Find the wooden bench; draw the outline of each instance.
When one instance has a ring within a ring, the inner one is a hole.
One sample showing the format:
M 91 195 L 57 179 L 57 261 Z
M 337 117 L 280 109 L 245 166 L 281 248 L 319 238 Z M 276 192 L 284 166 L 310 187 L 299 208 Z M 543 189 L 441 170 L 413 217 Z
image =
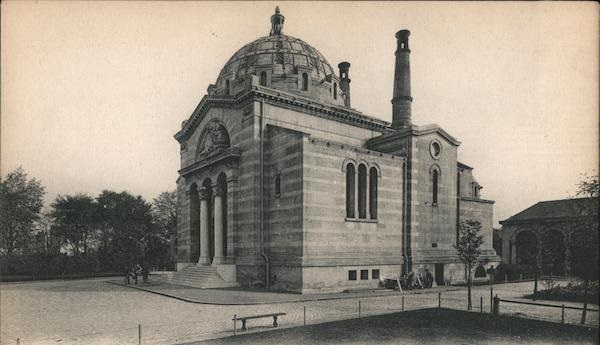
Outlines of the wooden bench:
M 241 317 L 236 317 L 233 319 L 234 323 L 238 320 L 242 320 L 242 326 L 241 330 L 246 332 L 247 328 L 246 325 L 246 321 L 250 319 L 255 319 L 269 317 L 273 317 L 273 327 L 278 327 L 278 325 L 277 320 L 278 316 L 286 315 L 286 313 L 280 313 L 274 313 L 251 316 Z

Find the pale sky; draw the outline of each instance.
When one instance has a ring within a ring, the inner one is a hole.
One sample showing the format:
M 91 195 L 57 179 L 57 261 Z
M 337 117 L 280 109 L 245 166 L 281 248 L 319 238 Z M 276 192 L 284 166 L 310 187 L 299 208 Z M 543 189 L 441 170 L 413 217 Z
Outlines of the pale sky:
M 572 197 L 581 173 L 598 171 L 599 5 L 593 2 L 456 3 L 292 2 L 5 2 L 1 2 L 1 176 L 20 166 L 46 186 L 48 204 L 59 194 L 85 193 L 95 197 L 102 189 L 125 190 L 151 200 L 163 191 L 175 189 L 179 159 L 179 146 L 173 137 L 183 120 L 188 118 L 227 60 L 245 44 L 269 33 L 269 18 L 278 3 L 285 18 L 284 33 L 302 39 L 317 48 L 335 69 L 340 61 L 349 60 L 353 107 L 368 115 L 391 122 L 395 41 L 394 34 L 401 29 L 410 29 L 413 107 L 413 123 L 421 125 L 436 123 L 460 141 L 459 160 L 475 168 L 474 175 L 483 186 L 482 197 L 495 200 L 494 221 L 505 219 L 538 201 Z

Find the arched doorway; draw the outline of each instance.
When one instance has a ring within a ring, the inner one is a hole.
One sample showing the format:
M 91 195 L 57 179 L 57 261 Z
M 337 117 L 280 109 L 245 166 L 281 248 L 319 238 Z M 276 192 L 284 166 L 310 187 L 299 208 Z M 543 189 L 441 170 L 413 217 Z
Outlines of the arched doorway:
M 571 249 L 570 262 L 571 260 L 571 274 L 575 276 L 582 277 L 588 276 L 593 280 L 598 280 L 598 263 L 594 260 L 590 260 L 590 258 L 594 257 L 594 253 L 598 253 L 598 230 L 590 231 L 581 228 L 577 228 L 572 232 L 570 237 Z
M 189 207 L 190 217 L 190 233 L 189 254 L 192 262 L 197 262 L 199 258 L 200 254 L 200 200 L 199 191 L 196 183 L 192 183 L 189 190 L 189 195 L 190 203 Z
M 476 268 L 475 273 L 475 278 L 484 278 L 488 275 L 486 275 L 486 271 L 484 267 L 481 264 Z
M 560 231 L 553 229 L 542 232 L 542 270 L 543 274 L 554 274 L 563 275 L 565 266 L 565 247 L 563 234 Z
M 227 227 L 227 220 L 228 210 L 227 206 L 228 202 L 227 195 L 227 177 L 225 173 L 220 173 L 217 179 L 217 188 L 221 196 L 222 210 L 222 217 L 221 222 L 222 236 L 221 240 L 222 246 L 223 251 L 222 252 L 224 257 L 228 256 L 227 255 L 227 234 L 228 236 Z
M 519 232 L 515 237 L 516 257 L 516 264 L 532 267 L 536 267 L 537 245 L 537 240 L 536 236 L 533 232 L 528 230 L 524 230 Z
M 212 263 L 212 259 L 214 256 L 214 244 L 213 225 L 214 223 L 212 197 L 213 197 L 212 183 L 210 179 L 206 177 L 202 184 L 201 202 L 205 202 L 206 215 L 200 217 L 206 219 L 206 237 L 201 237 L 201 241 L 200 246 L 201 250 L 207 250 L 208 254 L 201 253 L 202 256 L 206 256 L 208 264 Z M 201 234 L 203 230 L 202 226 L 205 225 L 201 221 Z M 208 241 L 203 245 L 202 240 Z M 201 213 L 205 210 L 201 207 Z

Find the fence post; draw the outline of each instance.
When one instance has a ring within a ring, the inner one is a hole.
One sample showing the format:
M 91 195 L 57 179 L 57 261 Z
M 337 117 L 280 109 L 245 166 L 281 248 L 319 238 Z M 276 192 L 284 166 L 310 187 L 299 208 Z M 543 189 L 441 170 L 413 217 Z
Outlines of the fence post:
M 507 282 L 508 278 L 508 274 L 505 274 L 505 284 Z
M 566 305 L 562 304 L 561 311 L 561 323 L 565 324 L 565 306 Z
M 303 309 L 303 323 L 305 327 L 306 325 L 306 306 L 304 306 Z
M 520 273 L 520 279 L 518 280 L 523 280 L 523 275 L 524 274 Z
M 361 302 L 359 299 L 358 304 L 358 318 L 362 317 L 361 316 Z
M 493 315 L 497 316 L 498 314 L 499 316 L 499 310 L 500 298 L 496 295 L 493 299 Z
M 439 292 L 438 295 L 438 308 L 441 308 L 441 292 Z
M 236 335 L 236 331 L 237 319 L 237 314 L 234 314 L 233 323 L 233 328 L 234 336 Z
M 404 312 L 404 296 L 402 296 L 402 306 L 401 311 Z
M 142 343 L 142 328 L 141 324 L 138 324 L 138 345 L 141 345 Z
M 483 297 L 480 297 L 480 313 L 483 313 Z

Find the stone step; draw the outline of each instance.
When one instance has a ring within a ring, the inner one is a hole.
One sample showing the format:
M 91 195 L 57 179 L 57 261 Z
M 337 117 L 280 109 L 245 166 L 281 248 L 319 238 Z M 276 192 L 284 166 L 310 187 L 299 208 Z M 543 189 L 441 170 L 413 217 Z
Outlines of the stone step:
M 240 285 L 236 282 L 229 282 L 224 280 L 219 275 L 215 266 L 199 265 L 192 265 L 173 274 L 168 280 L 169 283 L 200 288 L 212 288 L 235 287 Z

